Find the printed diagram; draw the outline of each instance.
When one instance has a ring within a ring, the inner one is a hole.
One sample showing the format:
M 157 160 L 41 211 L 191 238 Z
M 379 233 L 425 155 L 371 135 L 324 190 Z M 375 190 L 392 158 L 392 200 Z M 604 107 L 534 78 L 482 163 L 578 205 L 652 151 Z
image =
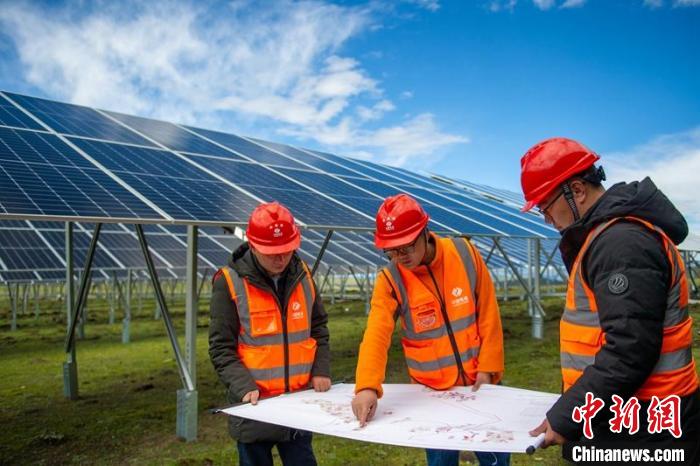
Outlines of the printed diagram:
M 263 400 L 255 406 L 242 405 L 223 411 L 229 414 L 324 434 L 364 441 L 416 447 L 466 450 L 524 452 L 533 441 L 528 432 L 542 421 L 546 412 L 557 399 L 557 395 L 486 384 L 477 392 L 472 392 L 470 387 L 458 387 L 443 391 L 435 391 L 416 384 L 388 384 L 384 386 L 384 395 L 379 401 L 377 413 L 365 427 L 361 428 L 352 411 L 353 385 L 336 384 L 328 392 L 320 393 L 308 390 Z

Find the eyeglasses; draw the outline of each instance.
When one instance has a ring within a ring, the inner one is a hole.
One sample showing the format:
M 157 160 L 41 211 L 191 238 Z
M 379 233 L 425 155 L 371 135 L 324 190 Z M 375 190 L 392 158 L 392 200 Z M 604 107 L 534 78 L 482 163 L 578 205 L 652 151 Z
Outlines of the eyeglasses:
M 544 216 L 548 215 L 548 211 L 552 206 L 563 194 L 563 190 L 561 190 L 557 196 L 544 207 L 537 206 L 536 209 L 540 214 Z
M 406 255 L 412 254 L 416 250 L 416 245 L 420 238 L 424 236 L 421 233 L 413 242 L 405 246 L 389 249 L 383 249 L 384 254 L 390 258 Z

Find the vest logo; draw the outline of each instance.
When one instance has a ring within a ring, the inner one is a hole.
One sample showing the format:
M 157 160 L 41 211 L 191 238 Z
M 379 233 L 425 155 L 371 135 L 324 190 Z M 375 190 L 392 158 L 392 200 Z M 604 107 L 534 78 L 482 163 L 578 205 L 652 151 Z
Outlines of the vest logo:
M 424 328 L 431 328 L 435 326 L 437 318 L 435 312 L 429 312 L 427 313 L 423 313 L 418 316 L 418 321 L 417 323 L 419 327 Z
M 624 274 L 620 273 L 616 273 L 609 277 L 608 284 L 608 288 L 611 293 L 617 295 L 624 293 L 628 289 L 629 285 L 629 280 Z
M 294 319 L 300 319 L 304 318 L 304 313 L 299 302 L 297 301 L 296 301 L 292 303 L 291 308 L 293 312 L 292 313 L 291 318 Z
M 461 306 L 466 304 L 470 301 L 468 296 L 463 296 L 463 289 L 459 287 L 454 287 L 451 292 L 452 296 L 456 298 L 451 301 L 452 306 Z

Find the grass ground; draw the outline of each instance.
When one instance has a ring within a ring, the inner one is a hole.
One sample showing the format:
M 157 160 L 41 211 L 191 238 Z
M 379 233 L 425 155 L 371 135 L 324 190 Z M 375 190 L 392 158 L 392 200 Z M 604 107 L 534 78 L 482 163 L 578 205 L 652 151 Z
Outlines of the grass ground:
M 77 401 L 67 401 L 62 394 L 62 371 L 65 324 L 62 311 L 54 304 L 45 304 L 38 320 L 33 315 L 21 316 L 17 332 L 9 331 L 7 304 L 0 307 L 0 464 L 169 464 L 186 465 L 237 464 L 235 446 L 226 433 L 226 418 L 209 414 L 207 410 L 225 404 L 224 392 L 207 357 L 207 302 L 202 303 L 197 337 L 199 408 L 199 435 L 197 443 L 184 443 L 175 438 L 176 394 L 180 381 L 163 323 L 153 320 L 153 303 L 145 302 L 143 314 L 133 317 L 131 343 L 121 344 L 121 324 L 107 325 L 107 303 L 91 303 L 86 338 L 77 343 L 80 397 Z M 502 305 L 506 352 L 506 385 L 553 392 L 559 391 L 558 346 L 558 318 L 562 302 L 553 300 L 546 303 L 545 339 L 536 341 L 530 337 L 530 323 L 522 302 L 512 302 Z M 313 443 L 320 465 L 425 465 L 423 450 L 365 443 L 318 435 Z M 353 381 L 356 355 L 365 322 L 364 303 L 347 301 L 329 308 L 334 380 Z M 559 449 L 547 449 L 532 456 L 514 455 L 513 465 L 560 465 Z M 392 349 L 387 375 L 389 382 L 408 382 L 397 338 Z M 184 335 L 182 306 L 175 305 L 173 311 L 179 335 Z M 695 358 L 700 356 L 696 337 Z M 700 317 L 700 308 L 694 308 L 694 316 Z

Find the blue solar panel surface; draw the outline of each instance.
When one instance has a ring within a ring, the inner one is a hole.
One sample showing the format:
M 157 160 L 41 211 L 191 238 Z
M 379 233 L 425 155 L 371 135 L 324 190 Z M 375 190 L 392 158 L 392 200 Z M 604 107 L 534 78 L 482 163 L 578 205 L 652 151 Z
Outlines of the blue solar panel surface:
M 152 144 L 132 131 L 112 121 L 90 108 L 10 93 L 6 93 L 9 97 L 38 118 L 54 130 L 60 133 L 144 145 L 151 146 Z
M 231 222 L 246 222 L 253 208 L 258 204 L 256 200 L 197 168 L 183 159 L 167 151 L 85 140 L 73 140 L 87 153 L 110 170 L 172 217 L 178 219 Z M 200 156 L 197 160 L 207 160 Z
M 279 175 L 260 165 L 205 157 L 190 156 L 191 159 L 229 180 L 266 201 L 276 200 L 287 206 L 294 214 L 296 218 L 309 225 L 342 225 L 352 227 L 370 227 L 372 221 L 360 215 L 337 203 L 323 197 L 301 185 Z
M 11 214 L 34 214 L 39 215 L 132 218 L 156 219 L 162 217 L 102 171 L 91 164 L 55 136 L 38 132 L 0 128 L 0 213 Z
M 0 124 L 3 125 L 21 128 L 43 130 L 43 127 L 33 119 L 1 97 L 0 98 Z
M 145 135 L 174 151 L 213 155 L 227 157 L 235 157 L 230 152 L 195 135 L 171 123 L 150 119 L 111 112 L 106 113 L 126 124 L 140 133 Z
M 230 134 L 196 128 L 189 128 L 193 131 L 197 132 L 203 136 L 227 147 L 238 153 L 243 154 L 259 163 L 271 165 L 275 165 L 296 168 L 308 168 L 303 165 L 289 158 L 271 151 L 255 143 L 250 142 L 240 137 Z M 229 153 L 230 158 L 237 158 L 243 160 L 245 159 Z

